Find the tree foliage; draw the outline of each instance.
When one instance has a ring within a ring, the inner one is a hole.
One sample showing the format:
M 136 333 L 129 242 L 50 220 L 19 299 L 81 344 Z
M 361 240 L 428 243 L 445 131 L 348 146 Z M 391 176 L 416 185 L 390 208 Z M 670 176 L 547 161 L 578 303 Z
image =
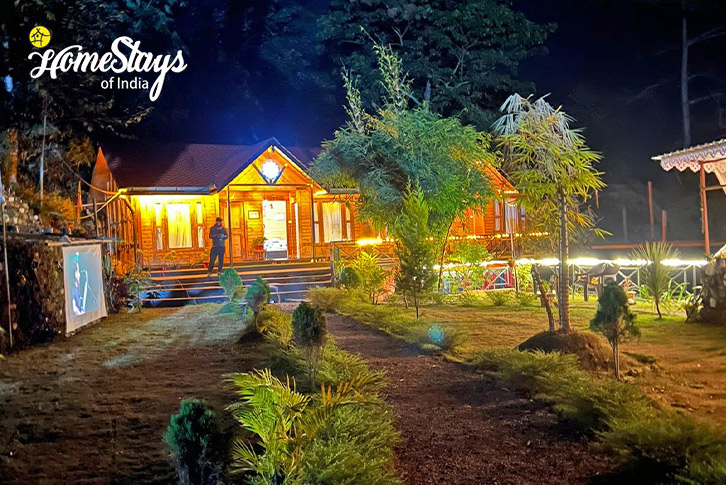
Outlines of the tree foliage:
M 350 266 L 358 277 L 358 282 L 355 288 L 365 293 L 371 304 L 376 304 L 380 296 L 385 292 L 386 272 L 379 264 L 379 260 L 377 256 L 362 250 L 358 257 L 354 260 Z
M 65 71 L 54 80 L 48 75 L 32 80 L 28 74 L 37 61 L 27 57 L 34 49 L 27 38 L 32 27 L 40 23 L 50 29 L 52 36 L 49 49 L 81 44 L 86 51 L 106 52 L 115 38 L 123 34 L 141 41 L 143 50 L 167 53 L 179 47 L 181 42 L 176 32 L 174 18 L 183 2 L 179 0 L 109 2 L 101 0 L 84 0 L 75 2 L 22 0 L 5 3 L 0 25 L 0 76 L 4 85 L 0 92 L 0 129 L 4 133 L 0 149 L 7 179 L 33 187 L 38 183 L 40 154 L 45 131 L 45 163 L 48 189 L 68 190 L 77 179 L 72 171 L 93 164 L 95 152 L 91 139 L 103 136 L 129 136 L 129 127 L 140 122 L 150 112 L 151 104 L 145 91 L 103 90 L 101 80 L 108 77 L 107 73 Z
M 601 157 L 587 146 L 581 131 L 570 127 L 572 119 L 563 111 L 550 105 L 544 97 L 534 100 L 515 94 L 507 99 L 501 108 L 503 115 L 494 126 L 503 155 L 501 167 L 508 175 L 520 193 L 520 201 L 529 212 L 531 220 L 542 229 L 554 235 L 558 233 L 560 271 L 558 298 L 560 314 L 560 325 L 563 330 L 570 330 L 569 317 L 569 287 L 566 264 L 568 258 L 570 233 L 578 227 L 599 232 L 589 211 L 583 205 L 594 193 L 605 186 L 596 167 Z
M 250 308 L 253 312 L 253 323 L 256 328 L 257 326 L 260 312 L 264 306 L 269 303 L 271 295 L 271 289 L 267 282 L 263 280 L 259 275 L 254 282 L 250 285 L 245 294 L 245 300 Z
M 554 26 L 542 26 L 529 21 L 506 0 L 378 0 L 360 1 L 332 0 L 328 12 L 319 20 L 320 36 L 330 56 L 343 65 L 360 74 L 364 86 L 363 99 L 368 106 L 376 104 L 382 88 L 377 84 L 376 59 L 368 48 L 372 40 L 380 45 L 391 46 L 402 61 L 403 69 L 412 76 L 411 98 L 419 104 L 430 103 L 431 110 L 444 116 L 459 116 L 464 121 L 485 130 L 494 119 L 496 108 L 511 91 L 533 91 L 532 84 L 517 81 L 517 68 L 522 59 L 547 51 L 541 46 Z
M 434 267 L 436 260 L 436 252 L 428 223 L 429 215 L 429 209 L 420 188 L 412 188 L 404 197 L 402 212 L 397 220 L 393 231 L 396 237 L 396 252 L 399 262 L 399 267 L 395 277 L 396 289 L 410 300 L 414 307 L 418 318 L 422 298 L 431 291 L 436 280 L 436 274 Z
M 223 452 L 225 445 L 219 421 L 210 407 L 203 401 L 192 399 L 186 399 L 181 402 L 179 413 L 171 416 L 169 425 L 163 437 L 172 454 L 180 485 L 211 485 L 219 482 L 222 478 L 224 471 L 224 459 Z
M 313 165 L 313 175 L 325 185 L 355 185 L 361 190 L 356 206 L 361 217 L 370 219 L 380 228 L 392 228 L 402 211 L 404 197 L 410 187 L 419 187 L 429 208 L 428 224 L 433 235 L 444 248 L 450 227 L 457 218 L 470 208 L 484 208 L 493 193 L 485 168 L 493 161 L 494 155 L 489 149 L 490 137 L 453 117 L 445 118 L 430 110 L 428 103 L 409 109 L 411 95 L 411 81 L 403 70 L 402 63 L 390 47 L 375 45 L 373 51 L 377 54 L 379 81 L 384 93 L 379 107 L 372 113 L 365 109 L 355 79 L 348 73 L 344 73 L 348 99 L 349 121 L 335 133 L 334 139 L 323 143 L 323 151 Z
M 311 305 L 306 302 L 301 302 L 294 311 L 292 317 L 293 341 L 296 346 L 304 351 L 310 388 L 313 389 L 316 381 L 320 358 L 325 339 L 327 332 L 325 315 L 322 309 L 316 305 Z
M 610 343 L 613 350 L 614 371 L 616 379 L 620 379 L 620 372 L 618 347 L 620 342 L 631 336 L 639 336 L 640 332 L 635 322 L 636 315 L 630 311 L 626 293 L 617 283 L 611 280 L 605 286 L 598 300 L 598 306 L 596 314 L 590 323 L 590 330 L 604 335 Z

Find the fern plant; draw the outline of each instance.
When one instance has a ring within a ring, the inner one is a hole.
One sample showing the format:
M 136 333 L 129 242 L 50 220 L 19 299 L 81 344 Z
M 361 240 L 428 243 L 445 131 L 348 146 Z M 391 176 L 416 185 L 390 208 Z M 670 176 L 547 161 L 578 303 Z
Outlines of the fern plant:
M 295 381 L 289 377 L 283 382 L 272 374 L 268 368 L 248 373 L 241 373 L 230 376 L 227 380 L 233 384 L 241 401 L 228 407 L 236 421 L 247 431 L 256 436 L 260 452 L 248 442 L 238 439 L 232 446 L 231 474 L 254 473 L 266 483 L 275 484 L 292 484 L 299 480 L 305 453 L 315 437 L 337 410 L 344 406 L 366 402 L 362 394 L 379 380 L 377 375 L 369 372 L 356 375 L 336 388 L 322 386 L 320 398 L 313 401 L 312 397 L 297 391 Z

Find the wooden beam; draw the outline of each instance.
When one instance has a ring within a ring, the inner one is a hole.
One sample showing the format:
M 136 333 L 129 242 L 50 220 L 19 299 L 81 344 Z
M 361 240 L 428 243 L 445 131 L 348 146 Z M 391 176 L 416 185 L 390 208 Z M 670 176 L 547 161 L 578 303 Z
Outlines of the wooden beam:
M 648 181 L 647 187 L 648 195 L 649 218 L 650 228 L 650 239 L 653 240 L 655 236 L 654 221 L 653 198 L 652 187 L 653 189 L 652 181 Z
M 702 218 L 702 228 L 704 236 L 705 252 L 706 254 L 710 254 L 710 244 L 708 215 L 705 175 L 704 163 L 700 163 L 700 194 Z

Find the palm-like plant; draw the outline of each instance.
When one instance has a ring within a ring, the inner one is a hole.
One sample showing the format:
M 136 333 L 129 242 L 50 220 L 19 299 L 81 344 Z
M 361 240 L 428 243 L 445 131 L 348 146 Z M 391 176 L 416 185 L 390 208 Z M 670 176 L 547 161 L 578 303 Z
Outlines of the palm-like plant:
M 334 413 L 342 406 L 366 402 L 362 393 L 374 388 L 380 379 L 379 375 L 369 372 L 355 375 L 349 380 L 338 385 L 334 391 L 332 387 L 322 386 L 320 399 L 313 402 L 312 396 L 297 392 L 295 380 L 288 377 L 284 382 L 272 375 L 268 368 L 250 373 L 234 374 L 226 379 L 235 386 L 241 401 L 227 407 L 243 428 L 256 436 L 262 451 L 258 452 L 251 443 L 236 439 L 232 447 L 232 459 L 231 470 L 233 474 L 253 472 L 271 484 L 294 484 L 299 475 L 306 448 Z
M 659 319 L 662 318 L 661 307 L 669 292 L 670 282 L 669 272 L 662 261 L 678 258 L 679 253 L 668 243 L 660 241 L 658 242 L 646 242 L 633 252 L 633 258 L 648 261 L 648 263 L 640 269 L 641 280 L 649 295 L 653 300 Z
M 573 119 L 559 108 L 552 107 L 544 97 L 534 100 L 515 94 L 507 99 L 501 108 L 503 115 L 494 126 L 503 155 L 502 167 L 512 179 L 521 194 L 520 202 L 540 219 L 553 224 L 545 230 L 559 233 L 559 288 L 558 295 L 561 330 L 570 330 L 569 311 L 569 285 L 567 267 L 570 234 L 575 227 L 594 229 L 594 223 L 588 212 L 581 209 L 582 205 L 593 193 L 605 187 L 595 166 L 602 157 L 588 148 L 580 131 L 569 127 Z

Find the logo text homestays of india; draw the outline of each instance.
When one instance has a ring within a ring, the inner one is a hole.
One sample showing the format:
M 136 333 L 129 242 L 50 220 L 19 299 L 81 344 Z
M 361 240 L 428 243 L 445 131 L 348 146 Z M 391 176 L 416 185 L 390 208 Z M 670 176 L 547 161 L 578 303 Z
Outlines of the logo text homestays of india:
M 178 73 L 184 71 L 188 65 L 184 62 L 182 51 L 178 50 L 174 58 L 170 55 L 156 55 L 140 50 L 140 41 L 135 41 L 129 37 L 122 36 L 116 39 L 111 46 L 111 51 L 101 54 L 94 52 L 84 52 L 81 45 L 72 45 L 57 52 L 52 49 L 30 52 L 28 59 L 40 58 L 40 64 L 31 70 L 31 78 L 36 79 L 47 73 L 55 80 L 60 73 L 71 71 L 76 72 L 112 72 L 117 74 L 126 73 L 158 73 L 157 77 L 153 83 L 149 92 L 150 101 L 155 101 L 160 95 L 166 75 L 170 72 Z M 149 89 L 148 81 L 140 78 L 130 80 L 113 77 L 103 80 L 101 85 L 103 89 L 124 88 Z

